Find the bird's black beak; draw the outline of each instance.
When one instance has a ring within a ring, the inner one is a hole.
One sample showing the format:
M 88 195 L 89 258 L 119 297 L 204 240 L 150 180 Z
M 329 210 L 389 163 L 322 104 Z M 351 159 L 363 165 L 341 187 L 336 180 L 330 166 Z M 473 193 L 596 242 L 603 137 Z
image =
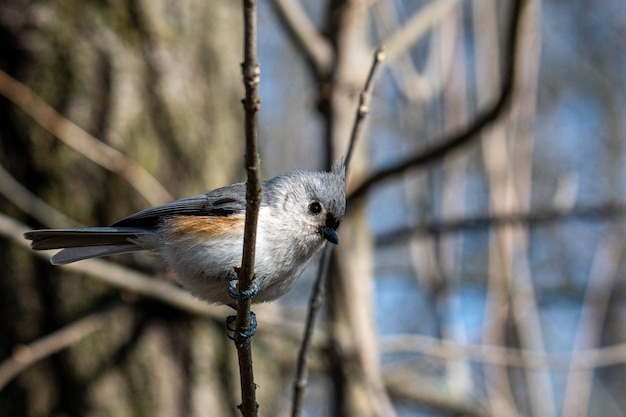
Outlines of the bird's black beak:
M 325 226 L 320 228 L 320 232 L 324 238 L 325 239 L 330 242 L 334 244 L 338 244 L 339 240 L 338 241 L 338 236 L 336 230 L 331 227 L 327 226 Z

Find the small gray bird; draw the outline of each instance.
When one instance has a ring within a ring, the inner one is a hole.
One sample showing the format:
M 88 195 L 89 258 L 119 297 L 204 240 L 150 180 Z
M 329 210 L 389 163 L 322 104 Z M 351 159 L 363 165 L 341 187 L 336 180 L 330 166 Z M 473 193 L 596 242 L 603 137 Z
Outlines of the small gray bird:
M 234 304 L 229 291 L 229 283 L 234 277 L 233 267 L 241 263 L 246 202 L 244 182 L 209 191 L 204 194 L 178 200 L 139 212 L 120 220 L 109 227 L 34 230 L 26 233 L 25 238 L 31 240 L 34 250 L 63 249 L 51 258 L 51 264 L 60 265 L 85 259 L 141 250 L 157 251 L 167 264 L 177 275 L 182 285 L 195 295 L 211 303 Z M 335 163 L 330 172 L 314 172 L 296 171 L 285 173 L 262 183 L 263 195 L 258 219 L 255 269 L 259 291 L 252 301 L 257 303 L 275 300 L 291 289 L 312 257 L 321 249 L 325 241 L 338 244 L 337 230 L 345 214 L 345 168 L 342 163 Z

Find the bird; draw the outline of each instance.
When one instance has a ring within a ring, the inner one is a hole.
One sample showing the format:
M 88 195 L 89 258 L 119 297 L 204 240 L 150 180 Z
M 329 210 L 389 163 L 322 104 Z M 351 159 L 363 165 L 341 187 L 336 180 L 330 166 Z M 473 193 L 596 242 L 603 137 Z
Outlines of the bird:
M 86 259 L 142 250 L 156 252 L 176 275 L 180 284 L 194 295 L 210 303 L 233 305 L 232 281 L 236 278 L 235 268 L 241 263 L 246 206 L 246 183 L 237 183 L 143 210 L 122 219 L 107 227 L 97 227 L 32 230 L 24 234 L 34 250 L 62 249 L 51 258 L 52 265 L 62 265 Z M 253 303 L 269 302 L 279 298 L 291 289 L 311 259 L 319 252 L 326 242 L 339 244 L 337 231 L 344 217 L 346 208 L 345 185 L 345 167 L 342 162 L 335 162 L 330 171 L 291 171 L 262 182 L 262 196 L 258 219 L 255 253 L 255 272 L 258 291 L 252 299 Z

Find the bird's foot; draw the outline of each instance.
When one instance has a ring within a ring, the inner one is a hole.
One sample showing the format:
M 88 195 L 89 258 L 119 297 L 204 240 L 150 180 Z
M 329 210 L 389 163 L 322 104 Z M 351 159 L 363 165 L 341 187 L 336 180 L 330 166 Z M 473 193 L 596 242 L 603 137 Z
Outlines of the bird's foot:
M 255 279 L 251 288 L 247 290 L 243 291 L 238 288 L 239 282 L 236 278 L 230 281 L 228 290 L 229 294 L 233 299 L 238 300 L 245 300 L 254 298 L 258 293 L 260 289 L 260 286 L 257 280 Z
M 239 346 L 243 344 L 248 342 L 256 332 L 257 324 L 256 316 L 254 312 L 250 311 L 250 322 L 251 326 L 250 329 L 244 332 L 236 332 L 236 325 L 234 328 L 233 324 L 236 320 L 236 315 L 227 316 L 226 320 L 227 336 L 232 340 Z

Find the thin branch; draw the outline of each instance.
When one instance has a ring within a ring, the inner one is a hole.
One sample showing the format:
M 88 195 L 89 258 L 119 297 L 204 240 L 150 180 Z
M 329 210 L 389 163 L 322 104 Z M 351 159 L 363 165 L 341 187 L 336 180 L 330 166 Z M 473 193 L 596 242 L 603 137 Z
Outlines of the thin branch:
M 324 298 L 326 278 L 328 274 L 333 247 L 327 246 L 324 250 L 318 268 L 318 273 L 314 283 L 308 310 L 304 334 L 298 358 L 296 376 L 294 382 L 294 390 L 291 417 L 296 417 L 300 415 L 304 393 L 306 387 L 308 376 L 307 366 L 309 349 L 316 320 Z M 360 95 L 354 123 L 344 163 L 346 168 L 346 176 L 354 146 L 360 136 L 362 124 L 369 113 L 369 106 L 374 76 L 379 65 L 384 59 L 384 53 L 380 47 L 375 53 L 365 85 Z
M 620 233 L 613 232 L 604 238 L 597 247 L 587 285 L 578 326 L 574 342 L 574 348 L 578 350 L 597 350 L 602 340 L 602 334 L 605 329 L 611 295 L 617 277 L 623 250 Z M 592 396 L 594 369 L 590 369 L 583 372 L 579 370 L 569 370 L 563 400 L 563 416 L 587 416 Z
M 490 211 L 497 215 L 529 211 L 532 191 L 532 153 L 534 138 L 530 130 L 522 127 L 534 125 L 534 113 L 537 87 L 535 75 L 539 60 L 536 20 L 536 15 L 533 11 L 535 2 L 526 2 L 522 14 L 522 23 L 518 38 L 518 49 L 521 56 L 517 70 L 524 75 L 516 86 L 516 100 L 501 122 L 483 134 L 482 153 L 489 189 Z M 526 226 L 498 228 L 489 232 L 488 274 L 488 288 L 483 317 L 495 318 L 484 323 L 482 339 L 485 343 L 506 345 L 508 329 L 516 335 L 519 346 L 526 350 L 541 352 L 546 350 L 545 335 L 538 304 L 537 291 L 532 275 L 529 257 L 529 231 Z M 472 3 L 472 20 L 483 31 L 475 51 L 478 62 L 500 61 L 501 51 L 497 26 L 499 4 L 498 0 L 487 0 Z M 529 413 L 536 416 L 556 417 L 557 413 L 553 384 L 548 367 L 531 369 L 523 369 L 524 391 L 527 397 Z M 483 369 L 490 382 L 486 391 L 494 415 L 511 414 L 510 404 L 515 404 L 515 379 L 505 367 L 489 366 Z M 486 70 L 477 72 L 477 102 L 482 106 L 497 92 L 502 75 L 498 68 L 489 65 Z
M 385 180 L 389 180 L 411 168 L 425 166 L 439 160 L 450 152 L 458 150 L 464 146 L 468 146 L 480 137 L 479 133 L 485 128 L 498 119 L 498 118 L 510 103 L 516 78 L 516 62 L 518 42 L 518 34 L 521 22 L 521 11 L 524 0 L 515 0 L 512 9 L 511 21 L 507 38 L 507 43 L 503 73 L 504 77 L 498 99 L 487 109 L 477 116 L 473 123 L 465 129 L 450 136 L 437 141 L 439 145 L 411 157 L 393 166 L 383 169 L 373 174 L 354 189 L 348 199 L 353 200 L 364 196 L 370 188 Z
M 246 200 L 246 212 L 242 260 L 242 264 L 238 274 L 238 289 L 240 294 L 251 291 L 255 283 L 254 266 L 258 216 L 262 195 L 260 176 L 260 160 L 258 146 L 257 116 L 260 106 L 260 100 L 258 96 L 258 85 L 260 81 L 260 68 L 257 62 L 257 15 L 256 0 L 243 0 L 244 26 L 244 61 L 242 65 L 243 82 L 245 87 L 245 96 L 244 100 L 246 145 L 245 165 L 247 173 Z M 251 341 L 249 335 L 253 327 L 250 310 L 251 300 L 247 297 L 243 297 L 238 300 L 237 306 L 236 327 L 234 339 L 238 354 L 242 397 L 241 412 L 244 417 L 252 417 L 257 416 L 256 387 L 253 374 Z
M 438 222 L 425 223 L 411 227 L 402 227 L 377 236 L 376 245 L 389 245 L 403 243 L 417 235 L 441 235 L 469 231 L 485 231 L 491 227 L 502 227 L 516 225 L 531 227 L 538 227 L 561 221 L 589 221 L 598 222 L 617 221 L 626 217 L 626 205 L 617 203 L 604 203 L 599 205 L 589 206 L 579 206 L 566 211 L 558 209 L 551 209 L 526 213 L 513 213 L 506 215 L 491 215 L 460 219 L 451 219 Z
M 403 27 L 398 30 L 388 39 L 383 42 L 389 62 L 394 61 L 402 54 L 406 53 L 410 46 L 414 44 L 436 25 L 440 23 L 444 16 L 462 1 L 459 0 L 437 0 L 429 3 L 414 14 L 406 23 Z
M 461 13 L 461 7 L 451 11 L 443 2 L 436 2 L 437 10 L 430 12 L 437 14 L 437 20 L 431 20 L 431 33 L 428 48 L 428 53 L 423 70 L 418 70 L 410 55 L 405 53 L 397 56 L 389 65 L 390 74 L 397 84 L 403 97 L 410 103 L 424 103 L 441 93 L 446 88 L 454 67 L 455 55 L 463 55 L 457 54 L 458 26 L 456 15 Z M 377 2 L 373 13 L 374 27 L 381 34 L 389 31 L 388 27 L 397 28 L 400 24 L 396 16 L 390 16 L 395 13 L 393 2 Z M 418 38 L 413 38 L 413 45 L 428 32 L 424 31 L 417 31 Z M 415 14 L 428 13 L 428 10 L 421 9 Z M 417 25 L 421 24 L 415 21 L 417 15 L 409 21 Z M 399 32 L 395 32 L 392 37 L 396 38 Z M 433 7 L 434 2 L 425 7 Z M 406 27 L 399 30 L 405 31 Z M 387 41 L 393 45 L 393 41 Z
M 351 159 L 354 147 L 358 137 L 360 137 L 361 130 L 363 123 L 369 112 L 369 104 L 371 99 L 373 79 L 379 65 L 385 58 L 385 53 L 383 48 L 379 48 L 375 51 L 373 61 L 364 87 L 359 96 L 359 101 L 349 143 L 349 145 L 344 162 L 347 170 Z
M 384 375 L 385 386 L 390 396 L 398 402 L 407 405 L 414 405 L 422 409 L 427 409 L 435 412 L 427 414 L 466 417 L 494 417 L 480 403 L 479 399 L 474 396 L 459 395 L 451 388 L 455 384 L 445 378 L 427 377 L 406 366 L 391 372 L 387 371 Z
M 117 150 L 100 141 L 75 124 L 58 113 L 34 92 L 26 86 L 0 70 L 0 93 L 17 106 L 53 135 L 88 159 L 123 178 L 132 186 L 149 202 L 154 205 L 161 204 L 173 199 L 161 184 L 147 171 L 140 165 Z
M 272 3 L 275 8 L 280 21 L 291 37 L 296 43 L 303 55 L 312 63 L 316 73 L 319 76 L 327 74 L 331 70 L 334 57 L 334 53 L 329 41 L 321 35 L 297 0 L 273 0 Z
M 15 179 L 4 167 L 0 166 L 0 192 L 6 199 L 14 204 L 21 210 L 35 219 L 44 225 L 51 227 L 59 226 L 70 227 L 80 227 L 79 223 L 67 216 L 50 205 L 31 192 Z
M 555 371 L 579 371 L 626 364 L 626 343 L 592 349 L 579 350 L 569 353 L 547 353 L 528 349 L 510 348 L 497 345 L 475 344 L 463 344 L 447 339 L 440 339 L 428 336 L 415 334 L 382 337 L 380 341 L 380 346 L 382 354 L 403 353 L 414 353 L 444 360 L 453 360 L 462 359 L 484 364 L 529 369 L 543 369 L 547 367 Z
M 107 326 L 116 315 L 127 308 L 124 304 L 116 304 L 108 308 L 91 314 L 81 319 L 76 321 L 65 327 L 43 337 L 28 345 L 18 345 L 13 347 L 11 356 L 0 363 L 0 390 L 2 390 L 9 382 L 26 369 L 37 362 L 77 343 L 97 331 Z
M 301 345 L 298 357 L 296 375 L 294 382 L 292 408 L 291 417 L 299 417 L 302 407 L 302 402 L 307 384 L 308 376 L 308 357 L 316 319 L 323 302 L 325 291 L 325 278 L 328 272 L 332 251 L 332 247 L 328 246 L 323 250 L 318 269 L 317 275 L 310 298 L 304 334 Z

